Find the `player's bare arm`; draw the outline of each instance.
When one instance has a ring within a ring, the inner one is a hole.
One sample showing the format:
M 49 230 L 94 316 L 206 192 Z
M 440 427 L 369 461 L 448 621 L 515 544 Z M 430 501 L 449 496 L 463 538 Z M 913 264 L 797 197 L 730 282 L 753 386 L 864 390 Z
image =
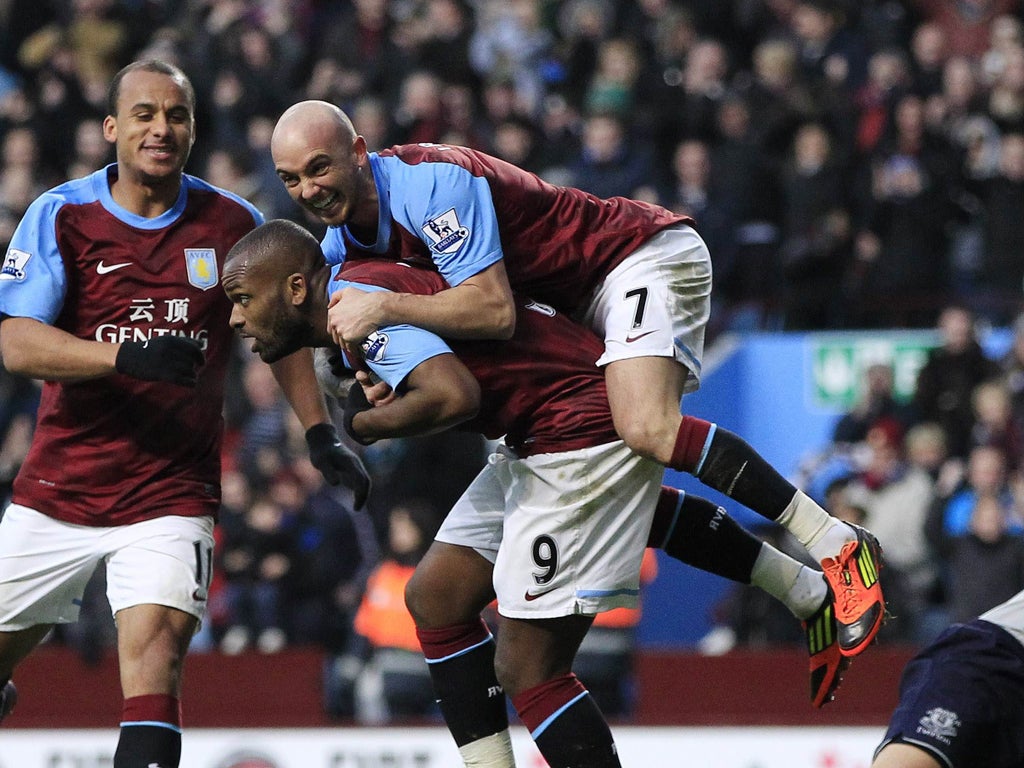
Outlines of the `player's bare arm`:
M 939 761 L 929 753 L 919 747 L 907 744 L 894 743 L 885 747 L 875 759 L 871 768 L 941 768 Z
M 334 341 L 340 345 L 358 344 L 371 333 L 384 325 L 407 324 L 416 326 L 448 338 L 461 339 L 509 339 L 515 330 L 515 305 L 504 264 L 498 262 L 454 287 L 432 295 L 421 295 L 387 292 L 367 292 L 349 287 L 333 294 L 328 312 L 328 328 Z
M 307 348 L 298 351 L 271 364 L 274 375 L 285 396 L 305 430 L 315 425 L 330 422 L 330 416 L 322 393 L 317 383 L 313 360 L 312 350 Z
M 364 409 L 346 418 L 346 427 L 355 439 L 365 443 L 384 438 L 426 435 L 442 431 L 475 417 L 480 407 L 480 386 L 467 368 L 453 354 L 449 353 L 430 358 L 417 366 L 406 378 L 397 397 L 383 405 L 374 407 L 368 403 Z
M 375 381 L 367 371 L 360 370 L 355 372 L 355 379 L 360 383 L 368 403 L 375 406 L 380 406 L 385 405 L 395 398 L 396 396 L 392 388 L 385 381 Z
M 111 343 L 84 340 L 62 330 L 30 318 L 7 317 L 0 324 L 0 350 L 5 368 L 14 374 L 40 380 L 69 381 L 92 379 L 110 375 L 115 372 L 115 361 L 120 345 Z
M 7 318 L 0 329 L 0 352 L 9 371 L 25 377 L 49 381 L 76 381 L 94 379 L 117 373 L 146 381 L 161 381 L 194 388 L 205 359 L 200 342 L 186 336 L 164 335 L 145 340 L 111 343 L 86 340 L 30 318 Z

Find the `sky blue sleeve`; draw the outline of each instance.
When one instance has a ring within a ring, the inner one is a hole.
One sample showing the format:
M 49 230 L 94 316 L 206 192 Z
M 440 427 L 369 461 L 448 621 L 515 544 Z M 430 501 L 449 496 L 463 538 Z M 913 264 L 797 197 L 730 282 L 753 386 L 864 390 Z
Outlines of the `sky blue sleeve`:
M 0 315 L 31 318 L 52 325 L 61 312 L 67 286 L 64 264 L 58 249 L 55 230 L 56 214 L 64 202 L 60 197 L 44 194 L 32 203 L 14 233 L 0 271 Z
M 343 227 L 328 227 L 324 237 L 321 242 L 321 247 L 328 265 L 339 265 L 344 262 L 346 254 L 346 248 L 343 235 Z
M 416 327 L 407 325 L 384 326 L 373 333 L 362 344 L 366 365 L 380 378 L 396 389 L 417 366 L 429 359 L 438 355 L 451 353 L 450 349 L 444 341 L 432 333 Z
M 438 355 L 452 353 L 447 344 L 437 335 L 417 327 L 403 324 L 383 327 L 372 333 L 361 345 L 368 368 L 395 390 L 419 364 Z M 353 286 L 362 290 L 373 291 L 387 290 L 378 286 L 342 280 L 332 280 L 328 292 L 333 293 L 345 287 Z M 350 362 L 346 359 L 346 364 L 351 367 Z
M 497 262 L 503 257 L 496 215 L 489 185 L 486 180 L 455 164 L 435 162 L 401 166 L 392 182 L 390 191 L 392 215 L 405 227 L 420 238 L 430 249 L 434 262 L 449 285 L 455 286 Z

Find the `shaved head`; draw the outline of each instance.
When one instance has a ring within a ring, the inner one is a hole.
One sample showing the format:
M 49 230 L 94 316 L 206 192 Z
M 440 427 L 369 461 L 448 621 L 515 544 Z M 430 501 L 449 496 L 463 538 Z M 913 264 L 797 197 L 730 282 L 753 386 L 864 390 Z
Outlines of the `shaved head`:
M 360 228 L 369 239 L 374 239 L 378 221 L 377 191 L 365 141 L 356 131 L 349 117 L 339 108 L 327 102 L 310 100 L 298 103 L 287 109 L 278 120 L 271 139 L 271 152 L 276 172 L 292 199 L 321 222 L 330 226 L 346 225 Z
M 352 145 L 357 135 L 354 127 L 348 115 L 338 107 L 325 101 L 309 100 L 292 105 L 280 117 L 275 127 L 271 141 L 271 152 L 276 155 L 275 146 L 279 149 L 299 143 L 303 144 L 332 142 L 341 145 Z

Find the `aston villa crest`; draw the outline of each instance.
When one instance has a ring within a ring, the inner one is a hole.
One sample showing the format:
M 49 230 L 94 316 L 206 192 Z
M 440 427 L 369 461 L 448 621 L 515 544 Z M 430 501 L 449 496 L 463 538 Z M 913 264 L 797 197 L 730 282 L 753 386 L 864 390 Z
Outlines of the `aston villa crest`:
M 185 256 L 188 279 L 190 284 L 204 291 L 218 285 L 219 279 L 215 250 L 211 248 L 185 248 Z

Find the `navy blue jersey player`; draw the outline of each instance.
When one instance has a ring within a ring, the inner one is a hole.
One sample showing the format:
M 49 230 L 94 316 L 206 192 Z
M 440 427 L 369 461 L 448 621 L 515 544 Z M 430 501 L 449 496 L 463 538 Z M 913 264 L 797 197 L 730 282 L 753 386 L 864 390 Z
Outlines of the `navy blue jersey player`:
M 1024 764 L 1024 591 L 972 621 L 952 625 L 907 664 L 900 683 L 900 698 L 884 738 L 875 755 L 872 768 L 1022 768 Z

